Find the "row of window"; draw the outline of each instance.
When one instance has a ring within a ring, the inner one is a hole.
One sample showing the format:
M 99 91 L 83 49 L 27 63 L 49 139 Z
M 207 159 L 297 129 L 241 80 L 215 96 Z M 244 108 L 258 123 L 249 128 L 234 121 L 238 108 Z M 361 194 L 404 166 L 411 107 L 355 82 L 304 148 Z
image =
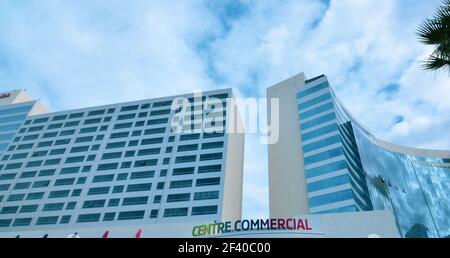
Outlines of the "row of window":
M 136 197 L 127 197 L 122 199 L 118 198 L 91 200 L 84 201 L 81 208 L 84 209 L 88 209 L 110 207 L 143 205 L 147 205 L 149 200 L 149 196 L 140 196 Z M 4 206 L 0 212 L 0 214 L 32 213 L 38 211 L 39 205 L 37 204 L 27 204 L 29 205 Z M 65 208 L 65 210 L 73 210 L 76 206 L 76 202 L 60 202 L 58 203 L 50 203 L 44 204 L 41 210 L 42 212 L 61 211 Z M 219 199 L 219 191 L 209 191 L 207 192 L 198 192 L 194 193 L 193 198 L 194 201 L 211 200 Z M 191 201 L 191 193 L 178 193 L 176 194 L 168 194 L 166 198 L 166 203 L 183 202 Z M 161 203 L 162 197 L 161 195 L 155 195 L 152 203 L 157 204 Z
M 118 216 L 116 216 L 116 212 L 112 212 L 104 213 L 102 221 L 129 220 L 144 219 L 145 210 L 140 210 L 136 211 L 126 211 L 118 212 Z M 70 223 L 72 215 L 65 215 L 63 216 L 47 216 L 39 217 L 36 222 L 36 225 L 50 225 L 59 223 L 60 224 L 66 224 Z M 13 219 L 0 219 L 0 227 L 30 226 L 33 218 L 16 218 L 13 224 Z M 206 215 L 210 215 L 217 214 L 218 207 L 213 205 L 214 206 L 202 206 L 192 207 L 191 212 L 191 216 Z M 164 218 L 187 216 L 189 210 L 188 206 L 183 208 L 173 208 L 165 209 L 163 215 Z M 102 215 L 101 213 L 92 213 L 90 214 L 80 214 L 75 222 L 79 223 L 99 222 Z M 157 218 L 159 210 L 155 209 L 150 212 L 150 218 Z
M 40 181 L 16 183 L 13 189 L 18 190 L 32 189 L 48 187 L 50 184 L 51 180 L 42 180 Z M 87 177 L 81 177 L 75 178 L 56 179 L 53 186 L 63 186 L 86 184 Z M 137 184 L 129 184 L 126 188 L 126 192 L 148 191 L 151 190 L 152 183 L 139 183 Z M 197 179 L 195 186 L 201 186 L 220 185 L 220 177 L 215 177 L 213 178 L 205 178 Z M 169 187 L 170 189 L 192 187 L 193 185 L 193 179 L 186 180 L 179 180 L 171 181 Z M 135 180 L 149 178 L 153 177 L 154 171 L 146 171 L 140 172 L 131 173 L 130 180 Z M 87 195 L 108 194 L 111 187 L 107 186 L 103 187 L 94 187 L 89 189 Z M 113 181 L 114 175 L 101 175 L 94 177 L 93 182 L 94 183 Z M 61 195 L 66 195 L 63 197 L 68 197 L 70 191 L 66 190 L 60 190 L 58 191 L 52 191 L 49 196 L 49 198 L 57 198 Z M 25 194 L 10 194 L 7 201 L 20 201 L 25 198 Z M 125 185 L 118 185 L 113 187 L 112 193 L 122 193 L 125 189 Z M 126 173 L 121 173 L 116 176 L 117 181 L 127 180 L 128 174 Z M 11 184 L 0 184 L 0 192 L 9 190 Z M 157 190 L 163 190 L 165 185 L 164 181 L 157 184 Z M 27 198 L 39 198 L 33 194 L 33 197 L 27 196 Z

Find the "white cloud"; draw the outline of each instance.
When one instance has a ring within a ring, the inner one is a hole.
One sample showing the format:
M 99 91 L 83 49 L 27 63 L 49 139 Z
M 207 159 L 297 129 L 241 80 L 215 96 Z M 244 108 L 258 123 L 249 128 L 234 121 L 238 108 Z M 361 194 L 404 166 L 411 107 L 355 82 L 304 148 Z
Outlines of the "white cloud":
M 327 74 L 343 104 L 379 137 L 406 145 L 434 148 L 450 148 L 450 118 L 448 114 L 450 108 L 449 79 L 448 75 L 423 72 L 419 67 L 419 60 L 423 60 L 430 50 L 416 41 L 415 30 L 422 20 L 433 13 L 440 0 L 379 0 L 332 0 L 328 8 L 323 2 L 311 0 L 265 1 L 244 0 L 246 11 L 237 17 L 231 15 L 224 17 L 222 12 L 207 7 L 207 1 L 132 1 L 125 3 L 119 0 L 103 1 L 0 1 L 0 89 L 25 88 L 55 110 L 98 105 L 188 92 L 198 89 L 209 89 L 230 86 L 235 88 L 238 96 L 264 96 L 267 87 L 303 70 L 309 76 Z M 267 148 L 260 145 L 255 136 L 247 136 L 246 146 L 244 216 L 267 216 L 268 209 L 267 190 Z M 388 84 L 399 84 L 396 94 L 380 93 Z M 398 125 L 392 124 L 399 115 L 405 118 Z M 225 27 L 223 19 L 229 19 Z

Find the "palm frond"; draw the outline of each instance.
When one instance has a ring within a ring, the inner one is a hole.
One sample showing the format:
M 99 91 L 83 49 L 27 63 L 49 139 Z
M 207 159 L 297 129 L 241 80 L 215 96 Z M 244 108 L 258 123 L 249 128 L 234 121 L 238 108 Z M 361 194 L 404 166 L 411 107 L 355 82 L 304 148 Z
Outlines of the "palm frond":
M 443 69 L 448 71 L 449 73 L 450 71 L 450 59 L 441 58 L 433 55 L 431 56 L 430 56 L 428 60 L 424 62 L 423 66 L 422 64 L 423 69 L 428 70 L 436 70 Z

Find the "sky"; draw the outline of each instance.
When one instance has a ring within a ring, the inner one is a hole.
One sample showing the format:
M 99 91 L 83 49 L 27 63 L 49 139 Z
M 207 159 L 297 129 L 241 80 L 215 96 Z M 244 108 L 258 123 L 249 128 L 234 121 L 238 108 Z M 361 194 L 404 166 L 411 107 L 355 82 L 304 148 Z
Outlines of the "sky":
M 370 129 L 378 138 L 409 146 L 436 149 L 450 149 L 450 74 L 424 71 L 420 68 L 421 63 L 433 49 L 420 43 L 415 33 L 417 28 L 426 17 L 431 17 L 441 1 L 437 0 L 226 0 L 151 0 L 63 0 L 1 0 L 0 5 L 0 91 L 23 88 L 55 111 L 137 100 L 192 92 L 196 90 L 208 90 L 232 87 L 238 97 L 265 97 L 266 88 L 303 71 L 309 78 L 326 73 L 338 97 L 351 113 Z M 258 135 L 246 135 L 243 216 L 247 218 L 268 217 L 268 204 L 267 146 L 260 145 Z

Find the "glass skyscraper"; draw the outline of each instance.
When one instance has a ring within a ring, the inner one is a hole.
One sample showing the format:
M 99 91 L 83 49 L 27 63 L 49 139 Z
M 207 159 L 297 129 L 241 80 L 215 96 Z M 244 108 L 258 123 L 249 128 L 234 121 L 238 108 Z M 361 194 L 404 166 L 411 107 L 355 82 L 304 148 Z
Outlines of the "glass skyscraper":
M 6 132 L 4 152 L 0 164 L 0 231 L 15 231 L 44 230 L 88 225 L 92 227 L 131 224 L 135 225 L 153 223 L 224 220 L 239 219 L 241 215 L 244 134 L 240 133 L 229 133 L 224 129 L 230 122 L 230 106 L 227 101 L 233 97 L 231 89 L 204 92 L 201 96 L 190 94 L 37 115 L 28 114 L 29 103 L 0 107 L 0 129 Z M 187 111 L 183 105 L 176 109 L 172 108 L 173 101 L 181 97 L 189 103 Z M 183 121 L 181 132 L 174 131 L 173 123 Z M 210 124 L 205 123 L 208 116 L 214 118 Z M 221 105 L 207 104 L 212 99 Z
M 308 80 L 301 74 L 268 89 L 268 98 L 280 98 L 282 116 L 280 116 L 280 142 L 269 147 L 270 208 L 272 217 L 300 214 L 315 214 L 380 210 L 391 210 L 395 217 L 400 232 L 403 237 L 445 237 L 450 235 L 450 152 L 414 149 L 387 143 L 376 138 L 346 110 L 336 97 L 325 75 Z

